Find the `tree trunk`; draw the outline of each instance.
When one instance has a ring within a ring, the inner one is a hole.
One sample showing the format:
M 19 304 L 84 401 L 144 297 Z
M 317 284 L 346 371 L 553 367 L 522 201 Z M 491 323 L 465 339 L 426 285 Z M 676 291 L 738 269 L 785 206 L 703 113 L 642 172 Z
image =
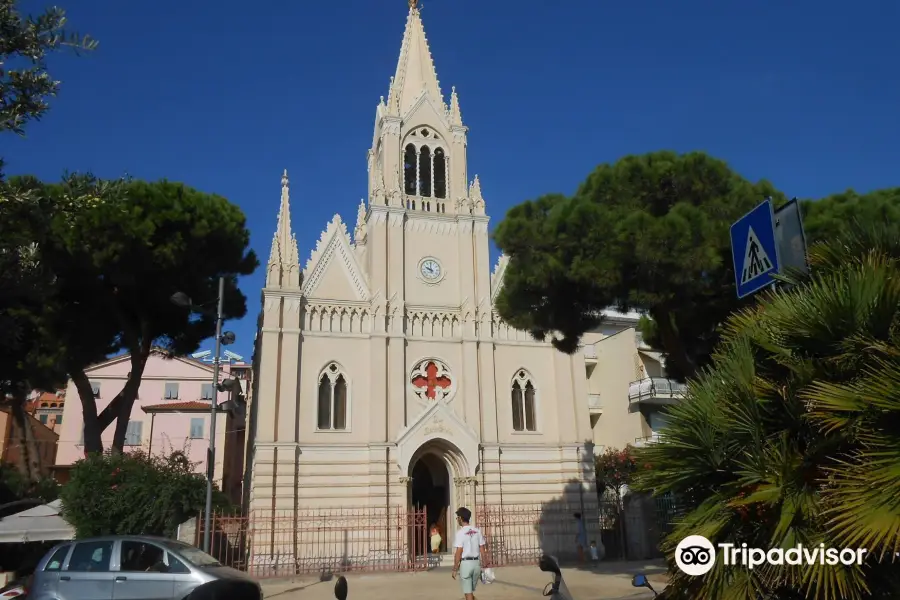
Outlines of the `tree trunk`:
M 26 413 L 25 408 L 26 399 L 25 394 L 22 390 L 15 390 L 12 401 L 12 410 L 14 418 L 18 426 L 18 443 L 20 447 L 24 473 L 30 483 L 36 483 L 40 481 L 43 475 L 41 468 L 41 457 L 34 434 L 31 416 Z
M 111 448 L 113 452 L 123 452 L 126 439 L 127 429 L 134 403 L 135 402 L 151 347 L 151 341 L 144 336 L 140 347 L 131 351 L 131 371 L 128 380 L 117 398 L 122 397 L 116 412 L 116 425 L 113 442 Z
M 655 322 L 664 347 L 663 349 L 667 360 L 672 362 L 674 367 L 673 371 L 677 371 L 684 378 L 692 377 L 696 371 L 696 366 L 689 356 L 684 342 L 679 336 L 674 326 L 671 313 L 663 308 L 657 308 L 650 311 L 651 316 Z
M 80 368 L 69 370 L 69 374 L 76 388 L 82 405 L 84 448 L 85 458 L 88 454 L 103 453 L 103 448 L 101 436 L 103 428 L 99 427 L 96 400 L 91 384 L 84 370 Z

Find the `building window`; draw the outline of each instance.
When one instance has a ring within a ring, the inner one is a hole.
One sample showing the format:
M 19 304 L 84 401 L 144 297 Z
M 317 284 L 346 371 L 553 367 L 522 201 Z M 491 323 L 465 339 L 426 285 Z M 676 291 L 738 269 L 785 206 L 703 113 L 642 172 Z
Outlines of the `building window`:
M 419 195 L 425 197 L 431 197 L 432 193 L 431 187 L 432 181 L 432 157 L 430 148 L 427 146 L 422 146 L 419 155 Z
M 201 395 L 200 400 L 213 400 L 213 387 L 211 383 L 203 383 L 201 390 Z
M 100 390 L 101 386 L 100 382 L 94 381 L 90 381 L 90 383 L 92 390 L 93 395 L 97 398 L 101 397 L 100 396 Z
M 203 418 L 191 418 L 190 425 L 190 439 L 201 439 L 204 437 L 205 419 Z
M 318 380 L 318 416 L 317 425 L 319 430 L 347 430 L 348 387 L 347 379 L 339 366 L 335 363 L 330 363 L 323 371 Z
M 404 190 L 407 195 L 417 195 L 417 155 L 416 148 L 412 143 L 405 147 L 403 168 L 404 170 Z
M 447 160 L 443 149 L 439 147 L 435 149 L 433 158 L 434 186 L 434 197 L 441 199 L 446 198 L 447 166 Z M 439 212 L 445 212 L 444 204 L 440 203 Z
M 48 415 L 46 414 L 41 414 L 39 418 L 41 423 L 45 425 L 47 424 L 48 420 Z
M 165 399 L 169 399 L 171 400 L 178 399 L 179 395 L 179 382 L 165 382 Z
M 127 426 L 125 441 L 125 446 L 140 446 L 142 443 L 142 427 L 143 423 L 140 421 L 130 421 Z
M 523 370 L 519 370 L 514 378 L 511 391 L 513 426 L 514 431 L 528 431 L 532 432 L 536 431 L 536 416 L 535 399 L 536 391 L 529 374 Z
M 55 424 L 57 425 L 61 425 L 63 421 L 63 414 L 58 414 L 57 416 L 56 414 Z

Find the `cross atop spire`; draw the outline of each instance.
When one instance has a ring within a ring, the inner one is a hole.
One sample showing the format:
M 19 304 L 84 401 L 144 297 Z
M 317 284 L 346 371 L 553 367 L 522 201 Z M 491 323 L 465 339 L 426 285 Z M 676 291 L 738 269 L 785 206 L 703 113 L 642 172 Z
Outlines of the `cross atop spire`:
M 410 9 L 406 25 L 396 72 L 392 82 L 387 104 L 390 112 L 396 116 L 402 116 L 410 109 L 423 92 L 430 95 L 437 108 L 446 110 L 446 106 L 442 95 L 433 60 L 425 33 L 417 0 L 408 0 Z

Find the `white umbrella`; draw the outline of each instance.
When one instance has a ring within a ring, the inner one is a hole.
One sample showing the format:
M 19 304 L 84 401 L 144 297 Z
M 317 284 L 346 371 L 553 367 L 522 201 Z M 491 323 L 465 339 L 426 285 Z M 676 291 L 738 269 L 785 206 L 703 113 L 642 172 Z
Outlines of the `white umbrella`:
M 38 506 L 4 518 L 0 522 L 0 543 L 16 543 L 69 540 L 75 537 L 74 529 L 60 516 L 61 500 L 56 500 L 48 504 Z

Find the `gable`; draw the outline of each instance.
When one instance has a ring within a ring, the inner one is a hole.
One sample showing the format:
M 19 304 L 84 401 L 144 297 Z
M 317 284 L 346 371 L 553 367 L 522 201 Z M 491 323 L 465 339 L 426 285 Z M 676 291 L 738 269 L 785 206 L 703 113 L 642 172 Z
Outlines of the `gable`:
M 478 451 L 479 441 L 477 433 L 444 401 L 433 401 L 430 406 L 411 423 L 400 431 L 397 437 L 397 462 L 401 473 L 407 473 L 414 455 L 421 446 L 433 440 L 448 442 L 457 448 L 465 458 L 469 471 L 468 476 L 474 476 L 474 470 L 478 462 Z
M 302 291 L 305 296 L 341 300 L 368 300 L 370 295 L 363 270 L 352 247 L 346 227 L 339 215 L 336 214 L 322 234 L 304 269 Z
M 421 126 L 429 126 L 442 132 L 442 137 L 446 137 L 446 133 L 449 129 L 449 123 L 445 112 L 437 109 L 428 94 L 423 91 L 422 93 L 403 118 L 404 128 L 409 131 Z M 449 148 L 449 140 L 446 140 L 447 144 Z

